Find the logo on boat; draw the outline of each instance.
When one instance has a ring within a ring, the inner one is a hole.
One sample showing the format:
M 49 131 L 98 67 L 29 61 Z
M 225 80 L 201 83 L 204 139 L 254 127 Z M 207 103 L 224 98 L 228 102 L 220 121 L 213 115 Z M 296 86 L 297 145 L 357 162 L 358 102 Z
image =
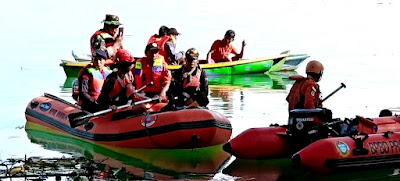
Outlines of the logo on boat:
M 51 104 L 49 103 L 42 103 L 41 105 L 40 103 L 39 109 L 42 111 L 47 111 L 51 108 Z
M 145 127 L 147 127 L 151 126 L 156 122 L 157 116 L 146 116 L 145 118 L 141 119 L 141 125 Z
M 346 143 L 339 141 L 335 143 L 337 144 L 336 145 L 338 152 L 339 150 L 339 154 L 343 157 L 347 157 L 350 153 L 350 150 L 348 145 Z
M 308 117 L 304 118 L 296 118 L 296 121 L 299 122 L 310 122 L 314 121 L 314 118 L 312 117 Z

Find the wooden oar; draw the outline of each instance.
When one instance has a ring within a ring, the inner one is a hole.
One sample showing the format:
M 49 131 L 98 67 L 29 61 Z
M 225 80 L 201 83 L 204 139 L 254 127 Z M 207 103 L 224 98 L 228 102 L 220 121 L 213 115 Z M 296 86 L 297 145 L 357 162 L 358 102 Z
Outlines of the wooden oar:
M 108 109 L 93 113 L 89 113 L 89 114 L 73 118 L 74 113 L 68 115 L 71 127 L 74 128 L 81 125 L 85 124 L 89 122 L 90 118 L 97 116 L 113 111 L 111 108 Z M 126 108 L 133 105 L 137 105 L 154 101 L 159 99 L 158 95 L 157 97 L 153 97 L 153 98 L 135 102 L 131 104 L 131 103 L 126 104 L 118 107 L 115 109 L 117 110 L 121 109 Z M 81 112 L 77 112 L 80 114 L 81 114 Z M 76 115 L 78 115 L 77 113 Z

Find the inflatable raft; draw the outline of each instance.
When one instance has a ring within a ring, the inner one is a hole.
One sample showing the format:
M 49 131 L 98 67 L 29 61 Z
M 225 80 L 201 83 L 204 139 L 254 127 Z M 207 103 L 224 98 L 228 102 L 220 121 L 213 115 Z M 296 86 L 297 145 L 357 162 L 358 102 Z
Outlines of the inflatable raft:
M 273 125 L 269 127 L 253 128 L 246 130 L 231 140 L 222 147 L 226 152 L 230 153 L 238 158 L 247 159 L 262 159 L 280 157 L 288 157 L 310 144 L 318 140 L 330 137 L 340 137 L 362 133 L 367 134 L 383 133 L 389 131 L 400 131 L 400 117 L 398 116 L 382 117 L 369 119 L 358 116 L 353 119 L 349 119 L 341 120 L 337 119 L 333 120 L 331 117 L 331 111 L 324 109 L 313 109 L 309 110 L 303 109 L 300 109 L 291 111 L 288 125 L 283 126 Z M 349 129 L 353 127 L 353 131 Z
M 292 163 L 313 171 L 322 172 L 328 172 L 334 170 L 351 170 L 368 167 L 371 168 L 376 168 L 379 166 L 389 166 L 398 165 L 400 162 L 400 132 L 388 132 L 377 134 L 361 135 L 349 137 L 344 137 L 330 138 L 319 140 L 309 145 L 292 156 Z
M 97 116 L 90 118 L 88 124 L 84 124 L 76 127 L 71 125 L 68 115 L 83 111 L 79 107 L 75 105 L 50 94 L 44 94 L 44 96 L 34 98 L 28 105 L 25 112 L 27 123 L 38 125 L 44 128 L 40 131 L 55 131 L 59 134 L 67 135 L 87 141 L 93 142 L 96 144 L 132 148 L 155 148 L 159 149 L 184 148 L 196 148 L 216 145 L 226 143 L 229 139 L 232 132 L 232 128 L 229 120 L 219 113 L 206 109 L 195 108 L 176 111 L 160 112 L 133 114 L 129 114 L 130 108 Z

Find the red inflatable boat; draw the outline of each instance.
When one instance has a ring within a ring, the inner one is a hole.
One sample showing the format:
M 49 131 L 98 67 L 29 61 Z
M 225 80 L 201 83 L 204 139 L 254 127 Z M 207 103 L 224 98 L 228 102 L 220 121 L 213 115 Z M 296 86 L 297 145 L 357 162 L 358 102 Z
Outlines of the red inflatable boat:
M 117 111 L 97 116 L 90 118 L 89 124 L 84 124 L 75 128 L 71 127 L 68 115 L 82 111 L 77 106 L 50 94 L 46 94 L 43 96 L 34 98 L 28 105 L 25 113 L 27 121 L 31 125 L 36 125 L 41 127 L 42 132 L 44 127 L 49 132 L 66 135 L 93 142 L 97 144 L 120 147 L 139 148 L 154 148 L 161 149 L 166 148 L 170 149 L 175 148 L 194 148 L 210 146 L 225 143 L 229 140 L 232 130 L 229 120 L 219 113 L 206 109 L 195 108 L 193 109 L 185 109 L 177 111 L 159 112 L 148 113 L 146 114 L 126 115 L 126 110 Z
M 330 138 L 319 140 L 309 145 L 292 156 L 292 162 L 305 168 L 320 172 L 328 172 L 334 170 L 339 170 L 361 168 L 368 167 L 375 168 L 379 165 L 390 166 L 395 165 L 400 163 L 400 132 L 385 132 L 387 133 L 363 135 L 348 137 L 344 137 Z
M 263 159 L 277 157 L 289 157 L 293 154 L 309 144 L 318 140 L 330 137 L 340 137 L 350 135 L 349 131 L 346 134 L 341 132 L 344 124 L 354 127 L 351 134 L 355 134 L 362 133 L 366 134 L 381 133 L 389 131 L 400 131 L 400 120 L 399 116 L 384 117 L 368 119 L 358 116 L 354 119 L 336 120 L 331 120 L 331 111 L 324 109 L 313 109 L 311 110 L 301 109 L 291 111 L 288 125 L 284 126 L 273 126 L 261 128 L 252 128 L 243 132 L 224 145 L 223 148 L 226 152 L 230 153 L 238 158 L 247 159 Z

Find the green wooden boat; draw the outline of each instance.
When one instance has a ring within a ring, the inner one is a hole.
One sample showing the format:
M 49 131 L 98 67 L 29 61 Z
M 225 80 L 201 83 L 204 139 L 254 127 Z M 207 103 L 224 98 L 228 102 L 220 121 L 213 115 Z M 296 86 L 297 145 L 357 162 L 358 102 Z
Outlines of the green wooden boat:
M 293 71 L 289 71 L 284 74 L 280 74 L 274 72 L 265 74 L 263 73 L 250 74 L 234 75 L 224 75 L 208 76 L 209 84 L 211 86 L 226 86 L 242 88 L 260 88 L 272 90 L 272 89 L 281 90 L 285 90 L 287 84 L 293 83 L 287 78 L 291 75 L 297 75 L 297 72 Z
M 251 59 L 244 59 L 236 61 L 230 62 L 224 62 L 213 64 L 200 64 L 201 67 L 206 71 L 207 75 L 215 74 L 230 75 L 246 74 L 257 73 L 262 73 L 268 71 L 280 71 L 282 67 L 285 62 L 285 58 L 291 56 L 288 54 L 281 54 L 276 56 L 266 57 Z M 62 60 L 61 66 L 63 67 L 67 77 L 77 77 L 78 74 L 81 68 L 85 66 L 90 62 L 86 61 L 80 61 L 82 62 Z M 169 67 L 172 71 L 178 69 L 179 69 L 180 65 L 170 65 Z

